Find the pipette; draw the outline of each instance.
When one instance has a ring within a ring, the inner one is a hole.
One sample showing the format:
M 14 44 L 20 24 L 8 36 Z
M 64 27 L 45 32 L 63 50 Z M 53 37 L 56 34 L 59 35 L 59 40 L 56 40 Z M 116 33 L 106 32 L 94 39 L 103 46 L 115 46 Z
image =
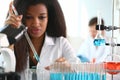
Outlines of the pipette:
M 39 62 L 39 57 L 35 49 L 29 36 L 27 32 L 27 29 L 24 24 L 22 24 L 20 25 L 26 29 L 26 31 L 24 33 L 29 45 L 30 46 L 36 60 Z M 18 13 L 15 8 L 13 4 L 12 3 L 12 8 L 15 15 L 18 15 Z

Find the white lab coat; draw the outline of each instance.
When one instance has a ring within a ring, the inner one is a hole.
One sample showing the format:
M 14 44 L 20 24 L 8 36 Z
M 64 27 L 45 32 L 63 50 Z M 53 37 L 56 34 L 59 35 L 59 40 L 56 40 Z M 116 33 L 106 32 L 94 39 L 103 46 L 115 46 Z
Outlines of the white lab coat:
M 69 63 L 70 63 L 74 62 L 72 63 L 79 62 L 79 60 L 76 56 L 74 51 L 72 47 L 66 38 L 62 37 L 56 38 L 50 37 L 46 35 L 45 40 L 45 42 L 42 49 L 40 57 L 40 63 L 45 66 L 49 66 L 50 64 L 55 62 L 55 60 L 61 57 L 65 57 Z
M 92 61 L 94 57 L 96 60 L 96 62 L 103 62 L 106 58 L 109 53 L 110 55 L 110 46 L 103 45 L 101 46 L 97 46 L 99 47 L 94 46 L 93 41 L 95 40 L 90 36 L 88 36 L 88 37 L 81 45 L 79 50 L 77 54 L 77 56 L 81 55 L 81 56 L 85 57 L 90 61 Z
M 78 56 L 76 56 L 74 51 L 72 47 L 66 38 L 62 37 L 58 37 L 58 39 L 56 36 L 56 38 L 48 36 L 47 34 L 45 37 L 45 40 L 42 48 L 40 57 L 40 61 L 37 65 L 37 69 L 39 69 L 43 71 L 44 69 L 46 71 L 44 68 L 48 66 L 49 66 L 55 62 L 55 60 L 61 57 L 65 57 L 66 60 L 70 63 L 79 63 L 80 62 L 79 58 L 76 57 Z M 25 75 L 26 75 L 24 71 L 21 73 L 21 80 L 25 80 Z M 49 79 L 45 79 L 43 80 L 47 80 Z

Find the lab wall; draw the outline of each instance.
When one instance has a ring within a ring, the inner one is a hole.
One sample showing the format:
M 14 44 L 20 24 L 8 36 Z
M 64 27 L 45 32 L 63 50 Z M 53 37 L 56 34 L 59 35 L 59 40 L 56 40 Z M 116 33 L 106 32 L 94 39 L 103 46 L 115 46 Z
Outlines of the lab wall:
M 0 14 L 0 30 L 3 28 L 5 19 L 6 19 L 6 14 L 7 16 L 9 4 L 11 0 L 3 0 L 5 1 L 1 0 L 0 1 L 0 11 L 1 9 Z

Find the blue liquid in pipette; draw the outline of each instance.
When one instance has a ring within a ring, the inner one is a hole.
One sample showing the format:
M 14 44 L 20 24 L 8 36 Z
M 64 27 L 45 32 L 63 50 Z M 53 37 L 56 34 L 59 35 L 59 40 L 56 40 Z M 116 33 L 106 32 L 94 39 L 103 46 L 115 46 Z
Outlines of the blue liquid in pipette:
M 94 42 L 93 42 L 95 46 L 98 46 L 105 45 L 105 39 L 94 39 Z

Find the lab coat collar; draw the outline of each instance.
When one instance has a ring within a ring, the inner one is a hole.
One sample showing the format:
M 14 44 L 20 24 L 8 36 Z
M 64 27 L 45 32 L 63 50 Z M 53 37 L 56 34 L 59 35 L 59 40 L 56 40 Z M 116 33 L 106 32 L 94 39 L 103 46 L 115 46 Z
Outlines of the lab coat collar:
M 88 40 L 90 40 L 94 41 L 94 39 L 90 34 L 88 37 Z
M 48 45 L 55 45 L 54 40 L 54 38 L 47 35 L 47 32 L 45 35 L 45 44 Z

